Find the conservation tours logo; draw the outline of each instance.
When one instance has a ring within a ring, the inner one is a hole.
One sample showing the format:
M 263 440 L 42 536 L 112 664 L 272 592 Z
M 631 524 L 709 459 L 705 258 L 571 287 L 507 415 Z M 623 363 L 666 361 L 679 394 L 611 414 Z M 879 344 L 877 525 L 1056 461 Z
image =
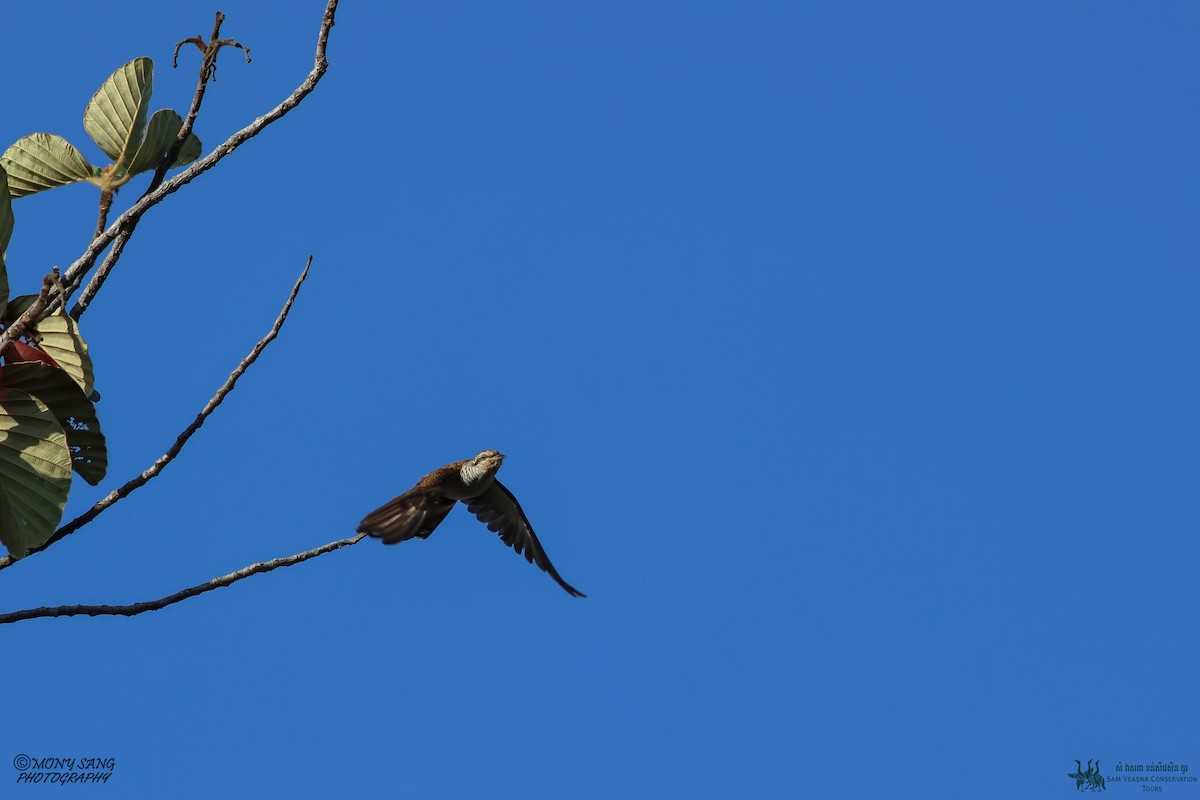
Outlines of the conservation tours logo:
M 1160 792 L 1176 788 L 1181 784 L 1196 784 L 1200 778 L 1189 774 L 1189 764 L 1157 761 L 1141 763 L 1117 761 L 1108 775 L 1104 774 L 1100 759 L 1087 759 L 1086 766 L 1077 758 L 1075 771 L 1066 774 L 1073 780 L 1078 791 L 1100 792 L 1121 784 L 1139 784 L 1142 792 Z

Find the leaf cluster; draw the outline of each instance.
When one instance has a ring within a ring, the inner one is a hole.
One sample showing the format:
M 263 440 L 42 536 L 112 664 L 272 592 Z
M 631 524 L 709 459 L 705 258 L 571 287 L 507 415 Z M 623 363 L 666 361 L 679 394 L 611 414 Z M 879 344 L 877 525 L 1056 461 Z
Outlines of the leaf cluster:
M 0 352 L 0 540 L 15 559 L 50 539 L 61 519 L 71 486 L 72 470 L 93 486 L 103 479 L 107 468 L 107 450 L 97 415 L 92 362 L 77 323 L 62 307 L 23 322 L 21 317 L 35 305 L 43 310 L 50 279 L 41 294 L 11 298 L 4 255 L 15 225 L 11 199 L 78 182 L 94 183 L 108 198 L 135 175 L 156 169 L 164 162 L 181 129 L 182 119 L 170 108 L 147 114 L 153 83 L 153 61 L 138 57 L 116 70 L 93 95 L 84 112 L 84 129 L 112 162 L 103 167 L 92 166 L 79 150 L 57 134 L 36 132 L 20 138 L 0 156 L 0 328 L 12 328 L 14 337 Z M 190 132 L 171 166 L 185 165 L 200 156 L 201 142 Z
M 179 114 L 170 109 L 161 109 L 148 117 L 148 108 L 153 86 L 153 61 L 141 56 L 117 69 L 94 94 L 87 105 L 83 119 L 85 130 L 111 161 L 105 168 L 92 165 L 81 152 L 64 138 L 56 134 L 36 132 L 21 138 L 0 155 L 0 164 L 9 174 L 9 190 L 14 198 L 77 182 L 91 182 L 104 191 L 115 191 L 136 175 L 158 168 L 183 125 Z M 201 154 L 201 141 L 190 133 L 172 166 L 186 165 Z

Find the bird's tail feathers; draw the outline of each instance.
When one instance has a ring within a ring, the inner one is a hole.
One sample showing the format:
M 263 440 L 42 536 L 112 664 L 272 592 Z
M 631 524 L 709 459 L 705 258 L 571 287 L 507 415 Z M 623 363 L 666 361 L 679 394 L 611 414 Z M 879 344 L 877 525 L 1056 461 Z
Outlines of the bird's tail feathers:
M 367 515 L 358 526 L 357 531 L 382 539 L 385 544 L 393 544 L 416 537 L 427 538 L 432 532 L 432 527 L 424 525 L 428 510 L 427 505 L 421 497 L 402 496 L 396 498 Z

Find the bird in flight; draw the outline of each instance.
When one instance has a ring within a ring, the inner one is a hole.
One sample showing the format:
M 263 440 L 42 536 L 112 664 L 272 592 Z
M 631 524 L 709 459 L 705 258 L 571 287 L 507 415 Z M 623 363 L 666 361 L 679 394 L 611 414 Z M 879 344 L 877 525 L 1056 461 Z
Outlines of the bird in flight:
M 506 456 L 494 450 L 484 450 L 472 458 L 451 463 L 427 474 L 414 487 L 367 515 L 356 530 L 381 539 L 387 545 L 417 537 L 428 538 L 459 500 L 466 503 L 469 511 L 500 536 L 503 542 L 547 573 L 573 597 L 587 597 L 562 579 L 550 561 L 516 499 L 495 477 Z

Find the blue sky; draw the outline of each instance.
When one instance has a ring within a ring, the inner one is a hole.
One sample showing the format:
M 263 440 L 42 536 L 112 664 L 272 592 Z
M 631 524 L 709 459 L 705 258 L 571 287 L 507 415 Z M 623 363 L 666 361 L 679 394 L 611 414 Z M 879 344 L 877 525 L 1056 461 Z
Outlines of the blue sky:
M 362 516 L 437 466 L 491 447 L 509 454 L 500 477 L 519 498 L 560 573 L 590 597 L 574 601 L 458 508 L 430 539 L 385 548 L 373 540 L 146 615 L 25 621 L 0 630 L 9 692 L 0 756 L 116 758 L 108 794 L 121 797 L 298 796 L 520 797 L 1065 796 L 1075 761 L 1200 763 L 1196 735 L 1198 453 L 1196 151 L 1200 10 L 1190 2 L 1003 3 L 343 3 L 330 43 L 330 73 L 303 106 L 147 216 L 81 328 L 92 346 L 111 467 L 99 489 L 75 485 L 68 517 L 145 468 L 167 447 L 271 322 L 309 253 L 314 269 L 282 334 L 174 465 L 83 531 L 0 574 L 0 609 L 150 600 L 250 564 L 347 537 Z M 213 7 L 145 2 L 62 12 L 32 3 L 6 12 L 7 44 L 3 144 L 37 129 L 60 133 L 98 160 L 80 122 L 88 97 L 117 66 L 142 54 L 157 61 L 154 107 L 186 108 L 194 82 L 194 52 L 169 70 L 174 41 L 211 30 Z M 252 65 L 227 52 L 196 128 L 207 150 L 284 98 L 311 67 L 320 2 L 224 2 L 225 32 L 251 47 Z M 16 292 L 79 256 L 94 226 L 95 190 L 72 186 L 18 201 L 8 269 Z

